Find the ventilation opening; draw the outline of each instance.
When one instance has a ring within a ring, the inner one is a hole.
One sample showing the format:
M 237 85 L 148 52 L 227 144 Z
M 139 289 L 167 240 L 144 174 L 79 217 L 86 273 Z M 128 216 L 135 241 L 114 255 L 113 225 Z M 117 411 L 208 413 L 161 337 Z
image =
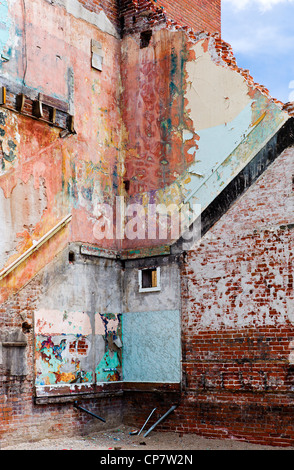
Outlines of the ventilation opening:
M 73 263 L 75 260 L 75 253 L 71 251 L 70 251 L 68 255 L 68 259 L 70 263 Z
M 22 325 L 23 334 L 24 333 L 29 333 L 31 331 L 32 327 L 32 325 L 27 322 L 23 322 Z
M 140 49 L 148 47 L 152 36 L 152 31 L 144 31 L 146 32 L 142 32 L 140 36 Z
M 130 181 L 129 180 L 125 180 L 123 181 L 125 188 L 125 190 L 128 192 L 130 188 Z

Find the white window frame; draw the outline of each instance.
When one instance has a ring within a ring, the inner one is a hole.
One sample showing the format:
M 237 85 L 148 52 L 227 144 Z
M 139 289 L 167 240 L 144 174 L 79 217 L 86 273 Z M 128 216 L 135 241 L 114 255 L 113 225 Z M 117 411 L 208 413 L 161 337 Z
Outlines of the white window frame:
M 160 271 L 160 267 L 149 267 L 147 268 L 139 269 L 138 274 L 139 288 L 139 292 L 142 293 L 153 292 L 157 292 L 161 290 L 161 284 Z M 147 270 L 154 270 L 156 269 L 157 282 L 157 286 L 156 287 L 144 288 L 142 286 L 142 271 Z

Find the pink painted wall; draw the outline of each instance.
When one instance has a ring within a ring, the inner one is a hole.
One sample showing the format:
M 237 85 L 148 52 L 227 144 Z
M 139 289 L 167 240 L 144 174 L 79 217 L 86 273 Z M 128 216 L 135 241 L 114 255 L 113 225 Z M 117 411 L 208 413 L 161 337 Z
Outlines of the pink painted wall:
M 10 35 L 7 47 L 10 51 L 9 61 L 2 64 L 1 72 L 8 90 L 17 90 L 36 100 L 40 92 L 65 102 L 69 105 L 70 114 L 74 115 L 75 134 L 61 139 L 59 129 L 0 107 L 2 152 L 8 154 L 13 144 L 13 161 L 4 161 L 0 173 L 0 204 L 5 214 L 10 232 L 9 239 L 3 249 L 7 256 L 0 269 L 9 264 L 54 226 L 67 214 L 72 213 L 72 223 L 55 239 L 42 248 L 43 256 L 35 256 L 24 266 L 20 266 L 17 271 L 2 282 L 2 295 L 7 296 L 10 290 L 16 290 L 71 240 L 95 243 L 93 228 L 97 219 L 97 204 L 106 201 L 112 204 L 120 179 L 119 155 L 121 119 L 119 107 L 120 43 L 110 22 L 106 18 L 99 28 L 77 15 L 69 14 L 66 9 L 40 0 L 28 3 L 25 13 L 21 7 L 21 1 L 9 6 Z M 100 41 L 104 55 L 102 72 L 91 67 L 91 40 Z M 30 204 L 40 193 L 41 186 L 44 201 L 43 205 Z M 29 193 L 16 189 L 21 185 L 26 185 L 32 180 Z M 7 209 L 7 202 L 14 193 L 14 205 Z M 29 216 L 34 211 L 34 218 Z

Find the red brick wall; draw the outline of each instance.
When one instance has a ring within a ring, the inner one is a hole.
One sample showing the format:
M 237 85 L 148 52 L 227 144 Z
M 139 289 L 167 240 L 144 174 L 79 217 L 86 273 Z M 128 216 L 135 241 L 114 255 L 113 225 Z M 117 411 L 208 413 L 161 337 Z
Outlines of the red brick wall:
M 210 33 L 218 32 L 221 35 L 221 0 L 194 0 L 190 1 L 186 0 L 178 0 L 174 1 L 164 0 L 122 0 L 120 10 L 123 26 L 123 31 L 129 33 L 136 32 L 145 28 L 154 26 L 166 21 L 170 20 L 180 26 L 193 28 L 194 32 L 206 31 Z
M 52 399 L 46 403 L 40 404 L 35 403 L 34 392 L 34 361 L 33 357 L 34 345 L 33 328 L 28 329 L 27 325 L 33 325 L 33 315 L 42 291 L 44 283 L 43 275 L 37 275 L 28 285 L 0 306 L 0 316 L 1 334 L 17 329 L 21 330 L 27 324 L 24 329 L 27 340 L 27 345 L 25 349 L 25 359 L 27 370 L 27 375 L 12 375 L 10 370 L 6 369 L 0 360 L 0 438 L 1 446 L 11 445 L 17 442 L 30 441 L 65 435 L 69 436 L 87 433 L 102 429 L 105 424 L 74 407 L 74 398 Z M 108 427 L 116 426 L 122 422 L 122 401 L 120 396 L 106 396 L 102 398 L 89 398 L 81 397 L 81 406 L 106 419 Z
M 294 410 L 293 401 L 291 397 L 294 384 L 294 366 L 289 363 L 290 345 L 294 338 L 293 256 L 294 252 L 293 209 L 293 198 L 292 177 L 294 173 L 293 149 L 287 149 L 249 190 L 222 218 L 202 241 L 198 248 L 187 253 L 187 259 L 182 273 L 183 305 L 183 367 L 187 397 L 184 402 L 185 415 L 194 417 L 194 424 L 189 425 L 189 420 L 184 424 L 187 428 L 197 430 L 206 435 L 246 438 L 255 442 L 281 444 L 294 444 L 294 430 L 291 424 L 291 415 Z
M 113 24 L 117 26 L 118 29 L 119 25 L 119 0 L 79 0 L 80 3 L 86 8 L 90 11 L 93 12 L 98 13 L 103 9 L 109 19 Z
M 165 0 L 158 0 L 157 2 L 158 6 L 162 6 L 166 11 L 169 18 L 175 20 L 181 25 L 190 27 L 197 32 L 204 30 L 210 33 L 216 32 L 221 33 L 221 0 L 179 0 L 175 1 Z
M 148 414 L 148 409 L 157 406 L 159 413 L 163 414 L 171 404 L 179 403 L 178 409 L 156 429 L 186 433 L 197 433 L 207 437 L 244 439 L 255 443 L 285 446 L 294 444 L 293 412 L 294 365 L 289 362 L 290 345 L 294 338 L 293 256 L 294 252 L 293 201 L 294 148 L 287 150 L 268 168 L 264 174 L 211 229 L 195 250 L 187 252 L 187 257 L 182 266 L 182 364 L 183 372 L 182 391 L 180 400 L 170 394 L 155 396 L 128 394 L 125 400 L 125 420 L 137 419 L 142 425 Z M 144 403 L 145 408 L 139 407 L 139 400 Z

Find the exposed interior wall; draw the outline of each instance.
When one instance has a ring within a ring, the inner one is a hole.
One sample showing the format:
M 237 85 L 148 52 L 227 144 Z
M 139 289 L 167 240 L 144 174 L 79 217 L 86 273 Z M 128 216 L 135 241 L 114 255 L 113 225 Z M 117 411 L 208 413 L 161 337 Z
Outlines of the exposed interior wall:
M 190 209 L 197 205 L 204 211 L 223 190 L 266 144 L 290 117 L 280 102 L 270 97 L 268 91 L 254 83 L 248 72 L 238 68 L 228 46 L 213 35 L 201 34 L 190 40 L 185 32 L 166 28 L 155 28 L 146 47 L 142 47 L 140 32 L 127 35 L 122 40 L 123 125 L 124 161 L 125 171 L 124 178 L 128 183 L 128 203 L 139 203 L 146 209 L 142 216 L 141 227 L 146 217 L 148 205 L 162 205 L 173 208 L 170 214 L 175 215 L 184 204 Z M 170 230 L 165 240 L 158 236 L 152 241 L 147 236 L 131 240 L 124 240 L 124 248 L 172 242 L 173 236 Z M 134 87 L 127 87 L 130 81 L 138 85 Z M 132 118 L 136 113 L 137 118 L 135 125 Z M 157 235 L 159 232 L 159 221 L 157 221 Z
M 168 16 L 182 25 L 191 27 L 195 32 L 204 31 L 211 33 L 217 33 L 221 34 L 221 0 L 191 0 L 193 1 L 184 0 L 173 2 L 166 0 L 160 0 L 156 2 L 158 6 L 163 7 Z
M 25 11 L 21 2 L 2 2 L 1 11 L 6 21 L 2 36 L 1 51 L 7 59 L 1 62 L 1 84 L 7 87 L 7 103 L 1 110 L 0 122 L 1 130 L 1 173 L 0 177 L 1 209 L 6 221 L 6 238 L 1 245 L 1 269 L 10 264 L 57 224 L 65 216 L 72 214 L 71 224 L 65 228 L 59 236 L 58 245 L 53 238 L 47 254 L 45 245 L 38 253 L 44 253 L 29 260 L 30 267 L 29 271 L 22 265 L 10 276 L 3 280 L 2 297 L 4 299 L 23 285 L 72 240 L 95 243 L 94 228 L 99 216 L 98 205 L 105 201 L 112 203 L 120 183 L 120 112 L 119 107 L 120 43 L 118 34 L 104 13 L 91 13 L 80 4 L 76 11 L 72 2 L 50 2 L 40 0 L 27 3 Z M 51 125 L 36 117 L 31 109 L 40 97 L 40 93 L 51 100 L 57 108 L 67 109 L 67 119 L 73 116 L 73 132 L 61 134 L 61 127 Z M 99 43 L 103 72 L 93 66 L 93 57 L 98 52 L 92 46 Z M 16 103 L 22 92 L 25 98 L 22 112 Z
M 70 213 L 72 219 L 11 273 L 0 279 L 0 324 L 4 326 L 0 336 L 1 435 L 21 440 L 24 430 L 29 438 L 101 428 L 72 408 L 76 398 L 107 419 L 108 425 L 122 421 L 142 424 L 155 401 L 163 412 L 172 402 L 179 405 L 168 427 L 181 432 L 200 432 L 209 436 L 250 438 L 248 430 L 258 414 L 275 409 L 268 419 L 271 443 L 294 443 L 288 421 L 292 408 L 289 397 L 292 385 L 292 237 L 290 174 L 292 151 L 286 152 L 265 175 L 206 236 L 199 246 L 192 247 L 180 272 L 183 258 L 170 256 L 171 234 L 165 238 L 121 240 L 96 237 L 102 217 L 101 202 L 114 209 L 117 195 L 124 196 L 127 203 L 138 202 L 145 211 L 149 204 L 174 204 L 176 213 L 183 204 L 199 204 L 204 212 L 271 140 L 289 118 L 282 104 L 271 98 L 267 90 L 255 83 L 247 71 L 238 68 L 229 46 L 215 34 L 194 32 L 172 21 L 156 2 L 126 0 L 118 13 L 117 2 L 47 1 L 21 2 L 2 0 L 0 10 L 6 26 L 0 29 L 1 84 L 7 87 L 7 106 L 0 107 L 0 210 L 7 230 L 0 244 L 1 270 L 15 261 Z M 160 290 L 140 292 L 139 270 L 153 267 L 160 268 Z M 267 441 L 261 425 L 257 423 L 254 440 Z M 42 99 L 48 97 L 43 116 L 35 114 Z M 179 9 L 166 2 L 167 8 L 178 21 Z M 213 13 L 205 21 L 209 31 L 216 20 Z M 277 431 L 274 425 L 276 416 L 282 417 Z M 136 220 L 140 227 L 146 212 Z M 218 8 L 219 2 L 210 2 L 211 8 Z M 57 107 L 57 123 L 52 117 Z M 204 13 L 208 2 L 201 2 Z M 212 400 L 207 405 L 207 392 Z
M 97 414 L 106 418 L 108 423 L 120 423 L 122 419 L 120 391 L 110 395 L 101 403 L 91 388 L 102 373 L 104 382 L 112 379 L 116 374 L 112 371 L 106 373 L 109 345 L 114 338 L 113 317 L 120 313 L 120 295 L 117 283 L 121 273 L 109 263 L 78 260 L 81 246 L 74 244 L 75 262 L 68 260 L 70 242 L 95 243 L 94 228 L 99 217 L 98 204 L 106 201 L 111 204 L 120 184 L 121 171 L 119 151 L 121 123 L 119 105 L 120 59 L 120 38 L 115 21 L 104 12 L 112 6 L 106 1 L 100 9 L 91 11 L 77 1 L 51 1 L 41 0 L 20 2 L 3 0 L 0 6 L 2 25 L 0 36 L 0 86 L 6 86 L 7 102 L 0 110 L 0 204 L 5 230 L 0 247 L 2 271 L 22 255 L 68 215 L 72 215 L 71 220 L 11 273 L 1 279 L 0 414 L 1 446 L 7 440 L 35 439 L 60 433 L 84 432 L 99 427 L 72 407 L 76 394 L 65 405 L 44 403 L 44 394 L 37 392 L 39 387 L 56 387 L 61 395 L 63 387 L 83 387 L 90 399 L 86 404 Z M 53 108 L 43 103 L 43 116 L 34 115 L 34 106 L 40 99 L 40 92 L 56 109 L 56 123 L 52 119 Z M 112 291 L 104 292 L 99 288 L 108 276 L 112 279 Z M 112 304 L 107 307 L 107 300 L 113 292 L 117 292 Z M 91 278 L 93 290 L 88 291 Z M 25 99 L 21 105 L 21 93 Z
M 208 436 L 226 433 L 228 437 L 243 438 L 256 442 L 286 445 L 294 441 L 290 423 L 293 410 L 291 395 L 294 380 L 292 355 L 293 339 L 293 201 L 293 146 L 285 151 L 258 180 L 187 255 L 182 274 L 183 310 L 183 369 L 187 382 L 186 390 L 189 413 L 195 420 L 194 429 Z M 230 401 L 234 402 L 230 412 Z M 208 392 L 210 397 L 209 404 L 207 398 Z

